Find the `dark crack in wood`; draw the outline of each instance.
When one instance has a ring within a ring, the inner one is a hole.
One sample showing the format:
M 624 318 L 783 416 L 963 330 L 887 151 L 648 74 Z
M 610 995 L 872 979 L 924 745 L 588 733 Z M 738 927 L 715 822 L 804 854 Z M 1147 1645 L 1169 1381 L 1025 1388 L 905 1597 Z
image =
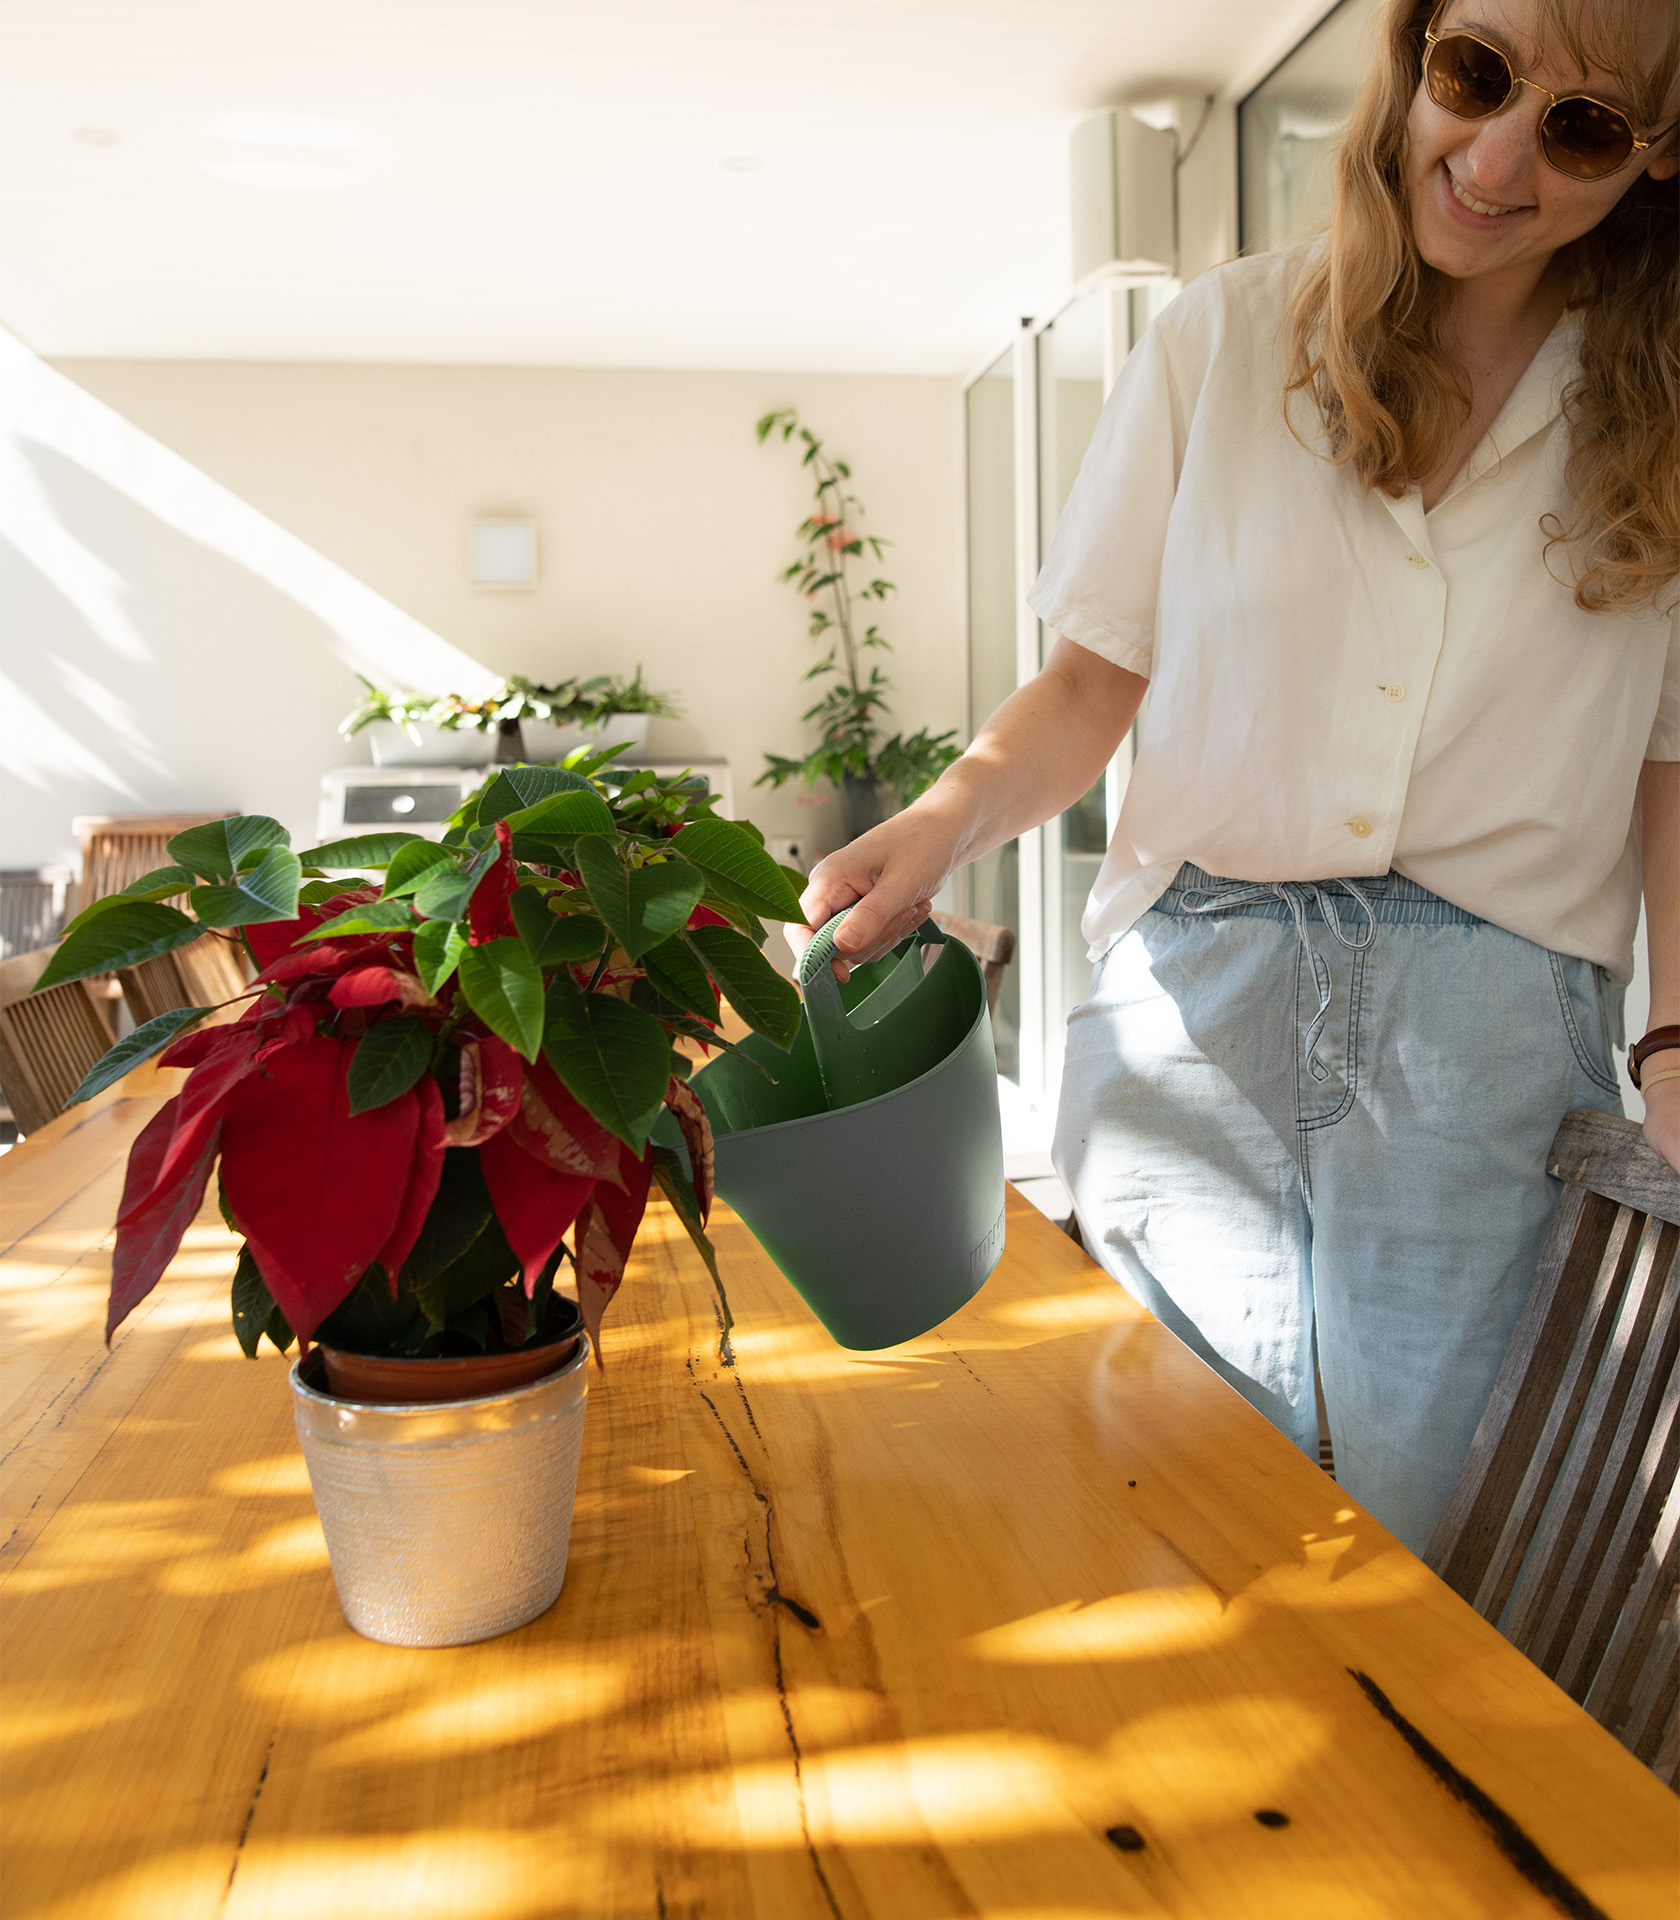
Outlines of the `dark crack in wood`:
M 1500 1853 L 1531 1886 L 1555 1903 L 1572 1920 L 1609 1920 L 1608 1916 L 1554 1865 L 1512 1817 L 1443 1754 L 1428 1738 L 1396 1709 L 1386 1694 L 1367 1674 L 1351 1668 L 1347 1670 L 1376 1710 L 1397 1732 L 1435 1778 L 1486 1826 Z

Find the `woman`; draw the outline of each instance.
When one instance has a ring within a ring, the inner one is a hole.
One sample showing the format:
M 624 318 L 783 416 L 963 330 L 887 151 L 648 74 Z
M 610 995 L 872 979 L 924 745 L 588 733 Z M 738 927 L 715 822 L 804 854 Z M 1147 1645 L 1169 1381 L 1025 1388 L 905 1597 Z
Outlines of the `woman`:
M 1150 693 L 1138 757 L 1084 925 L 1098 967 L 1070 1030 L 1055 1154 L 1090 1248 L 1122 1282 L 1304 1449 L 1316 1451 L 1315 1360 L 1342 1484 L 1415 1550 L 1423 1550 L 1472 1437 L 1531 1275 L 1555 1196 L 1543 1157 L 1565 1111 L 1620 1108 L 1612 1050 L 1644 879 L 1654 1030 L 1680 1023 L 1680 296 L 1677 292 L 1677 25 L 1665 0 L 1390 0 L 1379 61 L 1353 114 L 1326 240 L 1217 269 L 1188 287 L 1126 362 L 1029 603 L 1059 637 L 1048 661 L 919 803 L 817 866 L 803 902 L 813 926 L 855 901 L 838 948 L 861 961 L 903 936 L 953 869 L 1061 811 L 1093 784 Z M 1648 1139 L 1680 1164 L 1680 1030 L 1643 1049 Z

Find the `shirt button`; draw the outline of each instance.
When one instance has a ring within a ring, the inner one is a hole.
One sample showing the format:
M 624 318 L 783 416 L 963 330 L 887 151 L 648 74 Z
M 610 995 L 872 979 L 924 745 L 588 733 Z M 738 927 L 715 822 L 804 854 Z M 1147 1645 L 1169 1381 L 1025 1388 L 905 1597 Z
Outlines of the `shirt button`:
M 1427 569 L 1430 563 L 1427 558 L 1418 552 L 1413 552 L 1409 557 L 1410 565 L 1415 569 L 1421 570 Z
M 1355 837 L 1363 839 L 1370 836 L 1372 829 L 1371 823 L 1362 816 L 1357 816 L 1345 823 L 1350 831 Z
M 1405 698 L 1405 687 L 1398 683 L 1389 683 L 1381 685 L 1381 690 L 1387 700 L 1391 703 L 1398 703 Z

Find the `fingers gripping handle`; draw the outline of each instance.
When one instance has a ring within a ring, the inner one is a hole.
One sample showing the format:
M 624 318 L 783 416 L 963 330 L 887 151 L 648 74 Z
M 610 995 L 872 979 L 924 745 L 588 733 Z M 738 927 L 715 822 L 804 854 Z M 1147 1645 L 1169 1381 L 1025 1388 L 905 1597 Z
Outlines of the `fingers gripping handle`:
M 831 1109 L 855 1104 L 888 1089 L 879 1084 L 867 1047 L 845 1008 L 833 970 L 836 936 L 852 909 L 847 907 L 827 921 L 807 945 L 799 963 L 799 981 L 818 1065 Z M 929 919 L 916 931 L 916 941 L 944 944 L 946 935 Z

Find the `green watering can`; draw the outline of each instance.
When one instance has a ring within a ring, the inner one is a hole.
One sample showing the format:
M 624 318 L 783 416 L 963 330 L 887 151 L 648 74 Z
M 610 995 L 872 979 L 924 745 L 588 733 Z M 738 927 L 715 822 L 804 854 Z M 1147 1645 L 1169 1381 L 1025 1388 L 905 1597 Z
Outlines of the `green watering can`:
M 692 1080 L 714 1130 L 716 1186 L 842 1348 L 884 1348 L 928 1332 L 973 1297 L 993 1269 L 1004 1247 L 1004 1174 L 995 1057 L 983 976 L 971 951 L 929 921 L 888 956 L 855 969 L 844 986 L 832 974 L 834 936 L 847 915 L 842 911 L 811 940 L 799 967 L 805 1007 L 791 1054 L 754 1034 L 741 1049 L 776 1078 L 770 1081 L 742 1059 L 724 1053 Z

